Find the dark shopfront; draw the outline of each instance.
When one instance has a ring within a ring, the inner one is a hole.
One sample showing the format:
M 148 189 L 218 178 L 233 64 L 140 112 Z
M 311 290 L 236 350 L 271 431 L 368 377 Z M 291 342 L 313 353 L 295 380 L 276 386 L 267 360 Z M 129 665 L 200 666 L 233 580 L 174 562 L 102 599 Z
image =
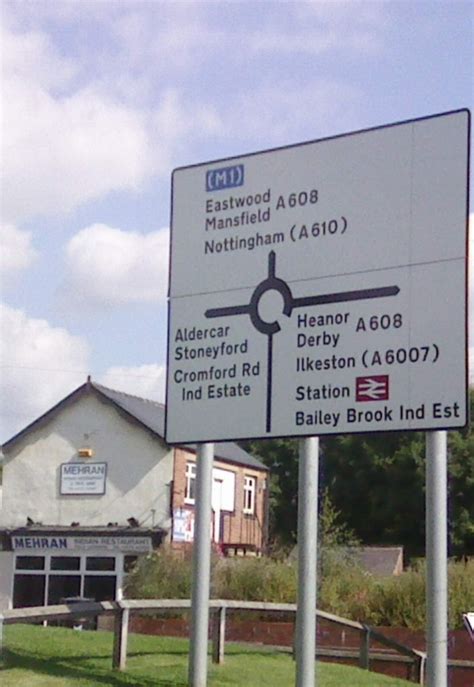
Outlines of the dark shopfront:
M 66 528 L 60 532 L 50 530 L 34 531 L 24 528 L 10 532 L 11 549 L 14 557 L 13 566 L 12 593 L 13 607 L 37 606 L 57 604 L 64 598 L 79 597 L 102 601 L 122 598 L 124 581 L 127 573 L 141 555 L 146 555 L 161 543 L 163 531 L 134 529 L 132 533 L 126 529 L 110 532 L 94 529 L 76 531 Z

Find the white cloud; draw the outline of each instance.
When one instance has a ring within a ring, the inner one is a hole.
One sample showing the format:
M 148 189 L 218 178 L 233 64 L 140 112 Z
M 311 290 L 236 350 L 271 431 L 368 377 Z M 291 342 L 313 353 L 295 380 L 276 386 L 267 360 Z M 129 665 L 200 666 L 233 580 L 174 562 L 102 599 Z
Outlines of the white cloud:
M 170 88 L 163 92 L 159 106 L 154 113 L 153 120 L 157 136 L 162 137 L 170 145 L 177 146 L 182 139 L 185 146 L 189 146 L 190 139 L 195 137 L 206 138 L 221 133 L 223 129 L 223 123 L 215 106 L 197 102 L 192 104 L 186 101 L 178 91 Z M 192 117 L 189 116 L 192 109 Z
M 71 62 L 56 54 L 47 39 L 39 34 L 9 34 L 4 31 L 2 94 L 3 113 L 1 150 L 3 171 L 2 188 L 2 211 L 9 222 L 45 213 L 65 213 L 84 202 L 100 197 L 112 190 L 137 189 L 153 168 L 146 116 L 133 108 L 122 105 L 92 84 L 68 93 L 61 93 L 69 84 L 74 72 Z
M 347 118 L 353 116 L 354 110 L 362 103 L 362 94 L 357 87 L 328 79 L 306 80 L 304 85 L 293 82 L 281 82 L 276 86 L 272 85 L 261 89 L 256 98 L 255 94 L 241 94 L 230 102 L 222 119 L 225 123 L 225 135 L 233 140 L 243 138 L 258 141 L 261 148 L 311 138 L 316 130 L 319 137 L 343 130 L 348 122 Z
M 73 301 L 75 305 L 84 307 L 120 305 L 132 303 L 164 301 L 167 292 L 169 253 L 169 233 L 167 229 L 144 234 L 133 232 L 127 232 L 102 224 L 94 224 L 79 231 L 68 243 L 66 249 L 66 267 L 68 276 L 64 291 L 64 297 Z
M 371 28 L 375 31 L 380 30 L 386 26 L 388 17 L 387 13 L 388 5 L 381 2 L 375 3 L 371 0 L 360 0 L 356 3 L 351 0 L 308 0 L 305 2 L 297 3 L 295 8 L 300 20 L 315 19 L 323 25 L 355 30 L 361 27 Z
M 335 123 L 343 130 L 348 112 L 362 100 L 353 85 L 317 78 L 310 72 L 293 79 L 287 69 L 278 70 L 290 60 L 337 49 L 365 50 L 384 33 L 385 9 L 371 9 L 370 3 L 331 3 L 284 3 L 272 8 L 264 4 L 257 28 L 231 3 L 222 11 L 201 3 L 122 4 L 95 12 L 94 3 L 42 3 L 41 11 L 29 4 L 25 10 L 20 3 L 12 6 L 9 24 L 17 26 L 15 32 L 4 29 L 2 90 L 3 116 L 3 211 L 6 220 L 13 223 L 42 214 L 62 214 L 113 191 L 138 191 L 151 174 L 167 174 L 175 162 L 191 161 L 196 145 L 224 138 L 264 147 L 312 136 L 298 133 L 301 126 L 314 132 Z M 240 70 L 243 60 L 265 60 L 269 53 L 277 61 L 271 69 L 257 70 L 249 86 L 238 89 L 225 82 L 225 74 Z M 77 40 L 79 26 L 104 33 L 100 49 Z M 73 59 L 52 30 L 55 23 L 74 39 L 70 52 Z M 226 65 L 223 82 L 205 84 L 219 64 Z M 22 25 L 36 30 L 19 30 Z
M 29 318 L 21 311 L 0 303 L 1 359 L 0 390 L 0 422 L 1 440 L 6 440 L 49 409 L 63 397 L 85 381 L 89 358 L 89 348 L 83 339 L 72 335 L 65 329 L 51 326 L 46 320 Z
M 281 56 L 285 54 L 317 56 L 329 52 L 349 52 L 353 54 L 375 54 L 383 48 L 388 16 L 383 3 L 325 0 L 316 0 L 287 5 L 291 10 L 285 21 L 284 9 L 276 16 L 277 20 L 255 32 L 250 32 L 247 38 L 248 44 L 251 50 L 264 53 L 272 52 Z
M 10 224 L 5 224 L 0 226 L 0 281 L 4 286 L 6 280 L 13 274 L 30 266 L 37 256 L 37 252 L 32 244 L 30 232 L 23 231 Z
M 77 68 L 72 61 L 63 57 L 59 58 L 46 35 L 36 31 L 25 33 L 12 33 L 5 29 L 1 31 L 2 47 L 2 70 L 5 77 L 12 78 L 47 88 L 55 87 L 60 88 L 65 86 L 77 72 Z
M 188 2 L 162 4 L 159 8 L 150 4 L 147 9 L 142 5 L 138 11 L 133 5 L 130 12 L 130 4 L 111 24 L 112 30 L 118 40 L 123 60 L 129 59 L 129 66 L 136 68 L 145 61 L 149 62 L 149 67 L 153 72 L 174 69 L 187 69 L 207 59 L 210 53 L 214 54 L 232 41 L 234 29 L 217 24 L 212 27 L 207 9 L 204 3 Z
M 217 9 L 212 3 L 170 3 L 157 7 L 152 5 L 147 8 L 124 4 L 124 11 L 114 17 L 111 27 L 120 44 L 120 58 L 134 69 L 145 60 L 150 70 L 160 72 L 164 68 L 179 71 L 200 68 L 206 60 L 219 60 L 223 66 L 239 61 L 251 59 L 260 54 L 272 54 L 279 59 L 303 55 L 318 55 L 334 51 L 356 54 L 371 54 L 383 48 L 388 18 L 387 8 L 381 3 L 365 2 L 343 2 L 318 0 L 314 2 L 280 3 L 260 3 L 258 17 L 251 7 L 241 3 L 230 3 Z
M 118 366 L 110 367 L 100 379 L 100 383 L 110 388 L 118 390 L 147 399 L 164 403 L 165 393 L 166 367 L 162 365 L 152 364 L 146 364 L 137 366 Z

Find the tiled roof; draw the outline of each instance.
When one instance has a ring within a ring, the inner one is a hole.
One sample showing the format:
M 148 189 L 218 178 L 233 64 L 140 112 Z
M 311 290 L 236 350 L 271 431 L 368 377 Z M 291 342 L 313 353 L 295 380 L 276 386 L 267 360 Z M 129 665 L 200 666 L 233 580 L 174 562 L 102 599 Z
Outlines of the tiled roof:
M 388 547 L 366 546 L 367 547 L 354 548 L 353 552 L 355 556 L 362 568 L 377 576 L 388 576 L 396 574 L 397 569 L 400 562 L 400 557 L 402 557 L 401 562 L 403 566 L 403 547 Z

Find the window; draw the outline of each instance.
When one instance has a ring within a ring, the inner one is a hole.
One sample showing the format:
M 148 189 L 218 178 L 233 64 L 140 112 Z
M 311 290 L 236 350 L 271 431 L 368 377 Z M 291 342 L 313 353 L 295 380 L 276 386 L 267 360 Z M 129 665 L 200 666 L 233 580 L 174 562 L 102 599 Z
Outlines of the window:
M 80 575 L 59 575 L 50 574 L 48 581 L 48 597 L 47 604 L 50 605 L 64 603 L 63 599 L 71 597 L 80 597 L 81 579 Z
M 44 570 L 45 566 L 45 558 L 41 556 L 16 556 L 16 570 Z
M 86 562 L 86 570 L 91 571 L 115 571 L 115 557 L 87 557 Z
M 186 479 L 185 488 L 185 503 L 195 503 L 195 491 L 196 469 L 196 464 L 190 462 L 186 464 L 186 471 L 185 475 Z
M 15 554 L 15 569 L 13 591 L 13 607 L 26 606 L 42 606 L 46 604 L 60 603 L 62 599 L 69 597 L 88 597 L 98 600 L 109 600 L 115 598 L 117 586 L 122 584 L 122 566 L 133 563 L 137 556 L 109 555 L 87 555 L 87 553 L 72 555 L 49 553 L 41 556 Z
M 243 512 L 247 514 L 253 514 L 255 510 L 255 501 L 256 479 L 255 477 L 248 476 L 244 476 L 244 495 Z
M 84 581 L 84 596 L 87 598 L 91 598 L 97 601 L 100 600 L 114 600 L 116 597 L 116 575 L 86 575 Z
M 20 607 L 43 606 L 45 602 L 45 596 L 46 574 L 40 574 L 33 575 L 29 574 L 22 574 L 16 573 L 14 578 L 13 605 L 14 608 Z
M 51 570 L 59 571 L 76 571 L 80 570 L 80 557 L 56 557 L 52 556 L 51 559 L 51 565 L 50 563 Z

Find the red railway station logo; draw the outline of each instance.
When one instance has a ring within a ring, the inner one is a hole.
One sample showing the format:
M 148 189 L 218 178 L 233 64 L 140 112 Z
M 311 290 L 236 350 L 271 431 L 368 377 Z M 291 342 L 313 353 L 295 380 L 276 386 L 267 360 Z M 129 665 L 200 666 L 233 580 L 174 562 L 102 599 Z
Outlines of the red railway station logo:
M 373 376 L 356 377 L 356 402 L 382 401 L 389 400 L 389 375 L 377 375 Z

